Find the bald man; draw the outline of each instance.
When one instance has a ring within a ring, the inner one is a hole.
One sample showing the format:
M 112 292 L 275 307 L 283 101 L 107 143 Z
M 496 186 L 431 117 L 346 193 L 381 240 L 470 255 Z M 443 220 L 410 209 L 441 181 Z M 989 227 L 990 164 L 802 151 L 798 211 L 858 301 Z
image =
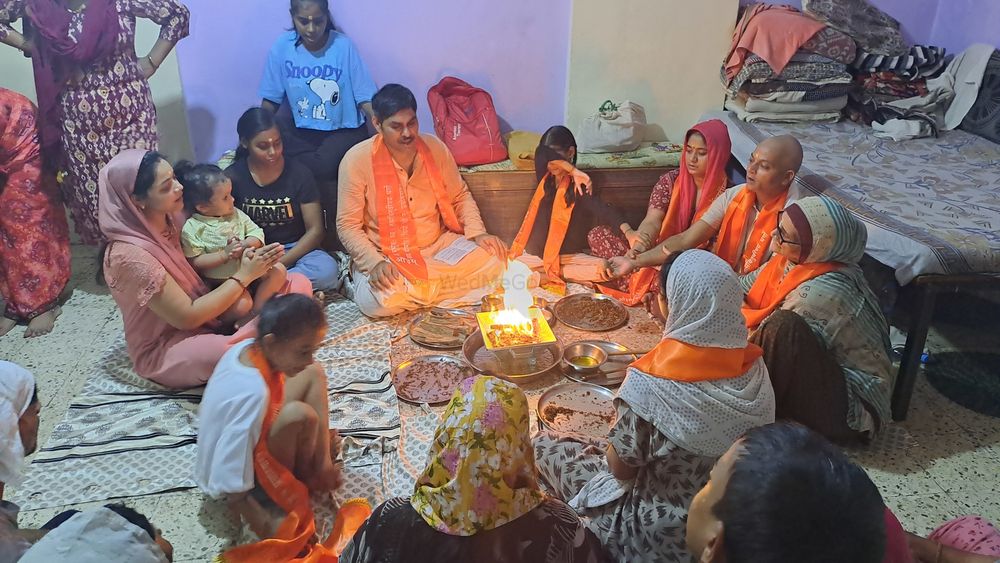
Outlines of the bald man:
M 751 156 L 745 184 L 730 188 L 721 194 L 698 220 L 685 231 L 669 238 L 650 250 L 635 257 L 623 256 L 610 259 L 607 276 L 613 278 L 626 275 L 641 267 L 657 266 L 663 263 L 664 255 L 688 249 L 701 247 L 715 238 L 711 250 L 727 261 L 737 274 L 742 275 L 753 271 L 766 262 L 770 254 L 771 233 L 776 229 L 779 212 L 800 197 L 794 179 L 802 163 L 803 156 L 801 144 L 791 134 L 767 138 L 758 144 Z

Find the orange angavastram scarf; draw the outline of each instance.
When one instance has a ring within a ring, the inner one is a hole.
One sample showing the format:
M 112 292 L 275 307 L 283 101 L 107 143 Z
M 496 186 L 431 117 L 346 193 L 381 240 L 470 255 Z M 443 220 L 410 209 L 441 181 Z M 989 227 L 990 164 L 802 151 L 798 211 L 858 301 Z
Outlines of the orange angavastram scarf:
M 372 158 L 376 195 L 377 220 L 384 234 L 383 252 L 409 281 L 417 282 L 428 279 L 427 267 L 416 241 L 416 225 L 409 207 L 407 197 L 401 186 L 394 161 L 380 134 L 373 141 Z M 414 139 L 415 146 L 430 179 L 438 209 L 447 228 L 455 233 L 464 234 L 464 229 L 449 198 L 443 177 L 427 144 L 419 136 Z
M 820 262 L 795 265 L 785 274 L 789 259 L 783 256 L 775 255 L 768 262 L 758 276 L 746 297 L 742 310 L 749 330 L 753 331 L 773 312 L 779 307 L 784 300 L 795 288 L 812 279 L 839 269 L 842 265 L 837 262 Z
M 754 271 L 762 264 L 771 240 L 771 234 L 777 224 L 777 215 L 785 206 L 787 199 L 787 192 L 758 211 L 752 229 L 747 238 L 743 254 L 739 257 L 739 251 L 749 217 L 757 202 L 756 195 L 744 186 L 727 208 L 718 234 L 713 252 L 730 264 L 738 275 L 744 275 Z
M 749 370 L 754 362 L 762 356 L 762 349 L 754 344 L 748 343 L 745 348 L 734 348 L 702 347 L 669 338 L 663 340 L 651 351 L 629 365 L 651 376 L 686 382 L 711 381 L 738 377 Z
M 371 508 L 365 499 L 350 499 L 339 509 L 331 536 L 321 543 L 314 543 L 316 527 L 308 488 L 294 476 L 292 472 L 272 456 L 267 447 L 267 439 L 271 427 L 284 403 L 284 376 L 273 371 L 260 350 L 252 345 L 248 351 L 250 359 L 265 381 L 269 391 L 269 400 L 263 422 L 260 436 L 254 450 L 254 464 L 255 478 L 267 494 L 287 515 L 278 528 L 274 536 L 256 543 L 236 547 L 223 554 L 217 559 L 224 562 L 259 563 L 292 562 L 315 563 L 337 563 L 338 555 L 371 513 Z
M 539 183 L 529 205 L 526 215 L 510 249 L 509 255 L 511 259 L 516 258 L 522 254 L 529 239 L 537 217 L 540 204 L 545 195 L 545 184 L 549 176 L 554 176 L 557 182 L 547 236 L 543 252 L 543 267 L 549 281 L 542 287 L 560 295 L 565 293 L 566 283 L 561 277 L 561 266 L 560 257 L 562 245 L 567 234 L 575 203 L 566 203 L 566 191 L 572 189 L 573 181 L 589 184 L 590 178 L 565 160 L 555 160 L 548 163 L 548 172 Z

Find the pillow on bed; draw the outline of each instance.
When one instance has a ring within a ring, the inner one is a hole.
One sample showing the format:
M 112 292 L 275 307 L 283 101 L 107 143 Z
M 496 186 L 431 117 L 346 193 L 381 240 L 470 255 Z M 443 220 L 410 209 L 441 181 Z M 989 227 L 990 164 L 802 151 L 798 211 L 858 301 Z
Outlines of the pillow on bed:
M 1000 144 L 1000 51 L 994 51 L 987 65 L 979 92 L 976 101 L 960 125 L 962 129 Z

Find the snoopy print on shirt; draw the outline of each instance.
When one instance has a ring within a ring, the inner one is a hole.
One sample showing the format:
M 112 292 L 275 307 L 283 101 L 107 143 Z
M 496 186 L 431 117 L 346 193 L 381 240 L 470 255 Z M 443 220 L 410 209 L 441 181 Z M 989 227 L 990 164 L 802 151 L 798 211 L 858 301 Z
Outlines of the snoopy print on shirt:
M 260 97 L 280 105 L 286 98 L 292 107 L 292 114 L 298 128 L 328 131 L 344 128 L 357 128 L 365 123 L 365 115 L 359 106 L 373 97 L 376 87 L 352 42 L 342 34 L 332 31 L 326 46 L 320 52 L 310 52 L 301 44 L 295 45 L 298 39 L 294 31 L 282 35 L 271 49 L 259 90 Z

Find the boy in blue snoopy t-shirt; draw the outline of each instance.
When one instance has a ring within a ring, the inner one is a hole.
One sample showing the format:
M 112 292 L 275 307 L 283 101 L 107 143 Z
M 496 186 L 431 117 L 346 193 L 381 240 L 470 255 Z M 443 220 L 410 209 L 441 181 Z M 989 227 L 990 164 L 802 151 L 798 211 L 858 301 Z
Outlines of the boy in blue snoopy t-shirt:
M 325 47 L 314 53 L 298 42 L 297 32 L 291 31 L 282 35 L 271 48 L 259 90 L 260 97 L 279 106 L 287 96 L 296 128 L 329 131 L 361 127 L 365 122 L 365 114 L 360 105 L 370 101 L 377 89 L 355 47 L 347 36 L 331 30 Z

